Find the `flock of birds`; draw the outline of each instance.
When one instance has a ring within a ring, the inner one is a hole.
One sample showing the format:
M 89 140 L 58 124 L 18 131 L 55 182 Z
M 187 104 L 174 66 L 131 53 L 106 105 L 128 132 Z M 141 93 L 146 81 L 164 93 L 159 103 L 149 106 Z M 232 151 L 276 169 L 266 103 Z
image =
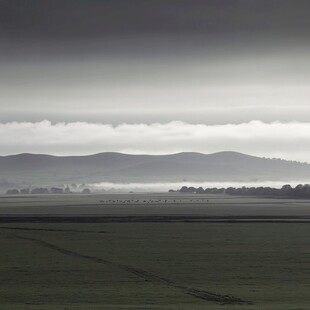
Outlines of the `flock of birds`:
M 206 199 L 202 198 L 203 199 L 116 199 L 100 200 L 100 203 L 107 205 L 114 204 L 178 204 L 199 203 L 208 203 L 210 199 Z

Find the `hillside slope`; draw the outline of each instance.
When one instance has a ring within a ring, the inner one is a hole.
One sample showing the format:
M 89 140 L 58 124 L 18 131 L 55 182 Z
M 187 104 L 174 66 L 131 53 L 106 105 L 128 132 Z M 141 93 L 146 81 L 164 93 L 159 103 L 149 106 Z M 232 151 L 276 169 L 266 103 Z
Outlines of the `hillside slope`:
M 109 181 L 114 182 L 160 182 L 164 181 L 177 182 L 184 180 L 191 181 L 268 181 L 310 180 L 310 164 L 301 163 L 282 160 L 261 158 L 234 152 L 222 152 L 210 154 L 190 153 L 182 153 L 167 155 L 132 155 L 108 152 L 85 156 L 66 156 L 62 157 L 36 154 L 23 154 L 0 157 L 0 184 L 4 188 L 6 184 L 43 185 L 50 185 L 66 183 L 88 183 Z

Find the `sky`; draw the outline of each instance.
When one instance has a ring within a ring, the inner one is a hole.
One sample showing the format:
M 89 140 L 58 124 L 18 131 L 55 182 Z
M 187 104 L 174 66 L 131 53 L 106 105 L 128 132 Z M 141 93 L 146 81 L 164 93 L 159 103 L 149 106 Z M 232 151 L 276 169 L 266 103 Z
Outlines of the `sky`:
M 26 152 L 62 155 L 89 154 L 94 152 L 115 151 L 130 153 L 162 154 L 186 151 L 208 153 L 226 150 L 238 151 L 254 155 L 310 162 L 310 86 L 310 2 L 299 0 L 76 0 L 0 0 L 0 155 L 5 155 Z

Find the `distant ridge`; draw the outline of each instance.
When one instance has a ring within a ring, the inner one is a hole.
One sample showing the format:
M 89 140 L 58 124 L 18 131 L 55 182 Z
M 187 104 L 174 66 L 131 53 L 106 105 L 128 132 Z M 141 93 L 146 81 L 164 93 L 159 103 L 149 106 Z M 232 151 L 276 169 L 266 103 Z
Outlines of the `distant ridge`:
M 6 184 L 26 185 L 48 185 L 72 183 L 117 182 L 154 182 L 207 181 L 284 181 L 295 180 L 305 181 L 310 180 L 310 164 L 289 161 L 277 159 L 268 159 L 231 151 L 227 151 L 209 154 L 204 154 L 192 152 L 187 152 L 165 155 L 135 155 L 112 152 L 107 152 L 82 156 L 56 156 L 44 154 L 32 154 L 26 153 L 7 156 L 0 156 L 0 187 Z

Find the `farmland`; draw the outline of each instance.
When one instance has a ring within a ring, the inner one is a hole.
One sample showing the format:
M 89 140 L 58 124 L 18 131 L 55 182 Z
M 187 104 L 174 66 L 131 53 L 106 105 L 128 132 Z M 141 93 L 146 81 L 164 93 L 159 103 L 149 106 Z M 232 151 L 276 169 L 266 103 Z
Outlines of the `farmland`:
M 1 197 L 0 244 L 1 248 L 0 265 L 0 299 L 1 309 L 239 309 L 308 309 L 310 304 L 308 295 L 310 290 L 310 227 L 308 222 L 310 206 L 307 201 L 253 198 L 233 198 L 225 196 L 145 195 L 128 195 L 21 197 Z

